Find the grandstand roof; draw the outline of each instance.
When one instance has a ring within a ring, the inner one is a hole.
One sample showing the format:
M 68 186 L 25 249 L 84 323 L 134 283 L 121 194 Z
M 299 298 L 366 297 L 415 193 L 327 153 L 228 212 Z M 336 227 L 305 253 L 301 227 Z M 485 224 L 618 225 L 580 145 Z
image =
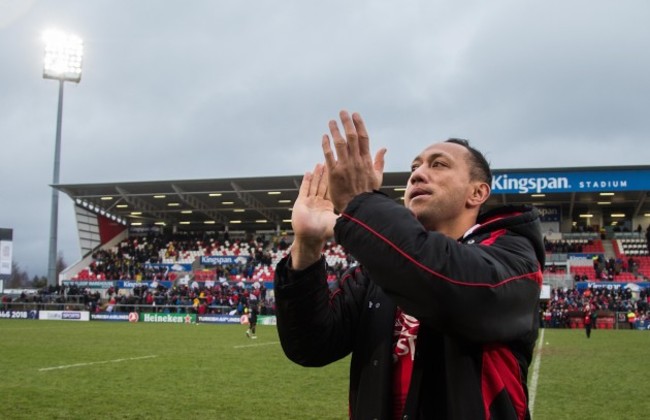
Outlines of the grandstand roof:
M 302 175 L 291 176 L 163 181 L 59 185 L 55 187 L 69 196 L 78 204 L 96 212 L 104 211 L 110 216 L 115 216 L 129 224 L 140 223 L 144 226 L 163 223 L 167 226 L 177 226 L 181 229 L 192 229 L 223 230 L 226 225 L 230 231 L 244 230 L 249 231 L 276 230 L 279 225 L 280 230 L 290 229 L 291 208 L 297 196 Z M 404 187 L 408 173 L 386 173 L 383 191 L 398 200 L 402 193 L 396 192 L 395 188 Z
M 290 229 L 291 208 L 296 198 L 302 175 L 288 176 L 183 180 L 58 185 L 54 187 L 68 195 L 79 205 L 97 213 L 101 213 L 120 221 L 129 226 L 151 226 L 156 225 L 175 226 L 181 230 L 223 230 L 226 225 L 230 231 L 284 231 Z M 613 213 L 623 213 L 628 220 L 650 213 L 650 201 L 648 197 L 648 188 L 641 190 L 629 189 L 618 191 L 613 196 L 601 197 L 600 192 L 611 192 L 607 187 L 595 191 L 546 193 L 544 197 L 519 192 L 499 193 L 495 190 L 486 207 L 493 207 L 505 204 L 518 204 L 527 203 L 542 206 L 559 206 L 563 216 L 576 220 L 580 214 L 602 210 L 604 226 L 615 220 L 609 216 Z M 493 175 L 508 174 L 512 177 L 521 172 L 541 174 L 550 173 L 590 173 L 594 171 L 618 173 L 622 171 L 650 172 L 650 166 L 636 167 L 495 170 Z M 384 173 L 384 185 L 380 190 L 400 203 L 409 172 Z

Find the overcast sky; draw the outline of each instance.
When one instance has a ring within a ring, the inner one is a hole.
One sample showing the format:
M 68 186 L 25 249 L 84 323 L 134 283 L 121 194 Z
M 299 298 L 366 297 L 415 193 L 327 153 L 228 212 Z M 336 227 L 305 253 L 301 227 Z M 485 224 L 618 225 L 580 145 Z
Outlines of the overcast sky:
M 333 1 L 149 0 L 0 0 L 0 227 L 13 229 L 14 261 L 31 276 L 46 275 L 58 85 L 57 81 L 42 79 L 43 31 L 53 27 L 82 37 L 85 49 L 81 83 L 65 83 L 60 183 L 80 183 L 289 175 L 301 174 L 321 160 L 320 137 L 341 108 L 361 112 L 369 128 L 373 148 L 388 147 L 386 171 L 407 171 L 412 158 L 431 142 L 453 136 L 467 138 L 486 154 L 495 169 L 650 164 L 650 1 L 644 0 L 500 0 L 480 1 L 400 0 Z M 80 258 L 72 201 L 62 193 L 59 214 L 59 250 L 69 265 Z

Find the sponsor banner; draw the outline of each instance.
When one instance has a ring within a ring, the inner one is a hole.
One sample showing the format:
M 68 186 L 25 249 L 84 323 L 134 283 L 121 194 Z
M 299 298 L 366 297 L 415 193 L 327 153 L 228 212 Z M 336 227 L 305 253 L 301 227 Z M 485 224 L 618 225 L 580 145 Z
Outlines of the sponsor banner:
M 65 280 L 61 282 L 64 287 L 68 287 L 73 285 L 78 287 L 94 289 L 107 289 L 114 286 L 115 282 L 111 281 L 85 281 L 69 280 Z
M 246 264 L 248 260 L 248 256 L 225 256 L 202 256 L 200 260 L 202 265 L 225 265 L 242 264 Z
M 237 315 L 227 315 L 209 314 L 204 315 L 198 315 L 196 320 L 200 323 L 228 324 L 241 324 L 241 317 Z
M 248 324 L 248 317 L 245 315 L 240 316 L 238 315 L 227 315 L 209 314 L 204 315 L 198 315 L 196 320 L 200 323 L 225 324 Z M 267 316 L 259 315 L 257 325 L 277 325 L 276 318 L 275 316 Z
M 146 263 L 145 268 L 158 270 L 162 268 L 168 271 L 192 271 L 192 264 L 184 264 L 176 263 L 172 264 L 156 263 Z
M 523 194 L 532 193 L 588 192 L 611 191 L 645 191 L 650 190 L 650 169 L 644 169 L 616 170 L 583 170 L 560 172 L 520 172 L 496 171 L 493 177 L 492 188 L 492 193 L 519 193 Z
M 38 319 L 38 310 L 0 310 L 0 319 Z
M 196 323 L 196 314 L 183 314 L 161 313 L 141 313 L 139 319 L 140 322 L 158 323 L 170 323 L 187 324 L 191 324 Z
M 88 311 L 60 311 L 40 310 L 38 316 L 39 314 L 39 320 L 52 320 L 75 321 L 89 321 L 90 317 Z
M 596 257 L 601 257 L 604 261 L 605 257 L 604 254 L 598 253 L 571 253 L 567 254 L 567 259 L 570 260 L 582 260 L 586 259 L 589 260 L 593 260 L 595 256 Z
M 535 206 L 539 210 L 540 216 L 540 222 L 557 222 L 561 221 L 561 206 Z
M 61 284 L 66 287 L 76 285 L 77 287 L 95 289 L 107 289 L 115 286 L 122 289 L 131 289 L 137 286 L 147 285 L 149 287 L 153 287 L 152 285 L 154 281 L 145 280 L 141 281 L 132 280 L 110 281 L 87 281 L 65 280 Z M 156 286 L 161 285 L 168 289 L 173 287 L 174 282 L 170 281 L 155 281 Z M 275 287 L 273 281 L 264 281 L 263 283 L 267 290 L 271 290 Z M 226 283 L 234 285 L 238 281 L 227 281 Z M 211 287 L 216 283 L 214 282 L 209 284 L 206 282 L 206 287 Z
M 631 288 L 630 284 L 637 286 L 641 289 L 650 287 L 650 282 L 636 282 L 632 283 L 612 282 L 576 282 L 575 286 L 577 290 L 582 291 L 588 288 L 599 289 L 617 290 L 620 289 Z
M 101 313 L 91 314 L 90 316 L 90 320 L 95 321 L 129 321 L 129 315 L 125 313 L 121 313 L 99 312 Z
M 262 315 L 258 316 L 258 325 L 277 325 L 276 316 L 266 316 Z
M 636 321 L 636 328 L 640 330 L 646 330 L 650 331 L 650 320 L 643 320 L 645 321 L 638 320 L 640 321 Z
M 169 281 L 154 281 L 150 280 L 136 281 L 123 280 L 125 281 L 117 281 L 117 286 L 121 289 L 131 289 L 145 285 L 150 288 L 155 288 L 159 286 L 159 285 L 164 287 L 168 289 L 173 286 L 173 282 Z

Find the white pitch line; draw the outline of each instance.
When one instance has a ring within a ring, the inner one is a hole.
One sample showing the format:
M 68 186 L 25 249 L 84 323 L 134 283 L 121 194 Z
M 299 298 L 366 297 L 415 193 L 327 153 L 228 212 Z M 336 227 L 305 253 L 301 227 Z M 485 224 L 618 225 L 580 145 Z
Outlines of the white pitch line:
M 127 358 L 109 360 L 74 364 L 43 368 L 39 369 L 39 371 L 49 371 L 53 370 L 66 369 L 76 367 L 81 367 L 94 365 L 101 364 L 114 363 L 118 363 L 126 361 L 140 360 L 144 359 L 155 358 L 158 356 L 156 355 L 151 355 L 147 356 Z
M 268 342 L 255 344 L 243 345 L 233 346 L 233 348 L 237 349 L 242 348 L 257 347 L 262 346 L 275 344 L 279 344 L 279 341 L 274 341 L 272 342 Z
M 529 409 L 531 418 L 533 418 L 533 414 L 537 387 L 538 381 L 540 364 L 541 360 L 541 350 L 543 345 L 544 339 L 544 333 L 545 329 L 541 328 L 541 333 L 538 339 L 537 351 L 534 359 L 533 366 L 533 370 L 529 388 Z

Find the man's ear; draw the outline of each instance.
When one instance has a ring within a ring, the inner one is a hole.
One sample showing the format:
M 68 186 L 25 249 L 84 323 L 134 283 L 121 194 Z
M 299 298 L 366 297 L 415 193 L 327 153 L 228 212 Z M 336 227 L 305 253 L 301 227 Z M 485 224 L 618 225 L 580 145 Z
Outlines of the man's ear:
M 483 182 L 475 182 L 472 186 L 472 190 L 467 200 L 467 206 L 471 208 L 479 207 L 485 203 L 490 195 L 491 191 L 491 187 L 487 183 Z

